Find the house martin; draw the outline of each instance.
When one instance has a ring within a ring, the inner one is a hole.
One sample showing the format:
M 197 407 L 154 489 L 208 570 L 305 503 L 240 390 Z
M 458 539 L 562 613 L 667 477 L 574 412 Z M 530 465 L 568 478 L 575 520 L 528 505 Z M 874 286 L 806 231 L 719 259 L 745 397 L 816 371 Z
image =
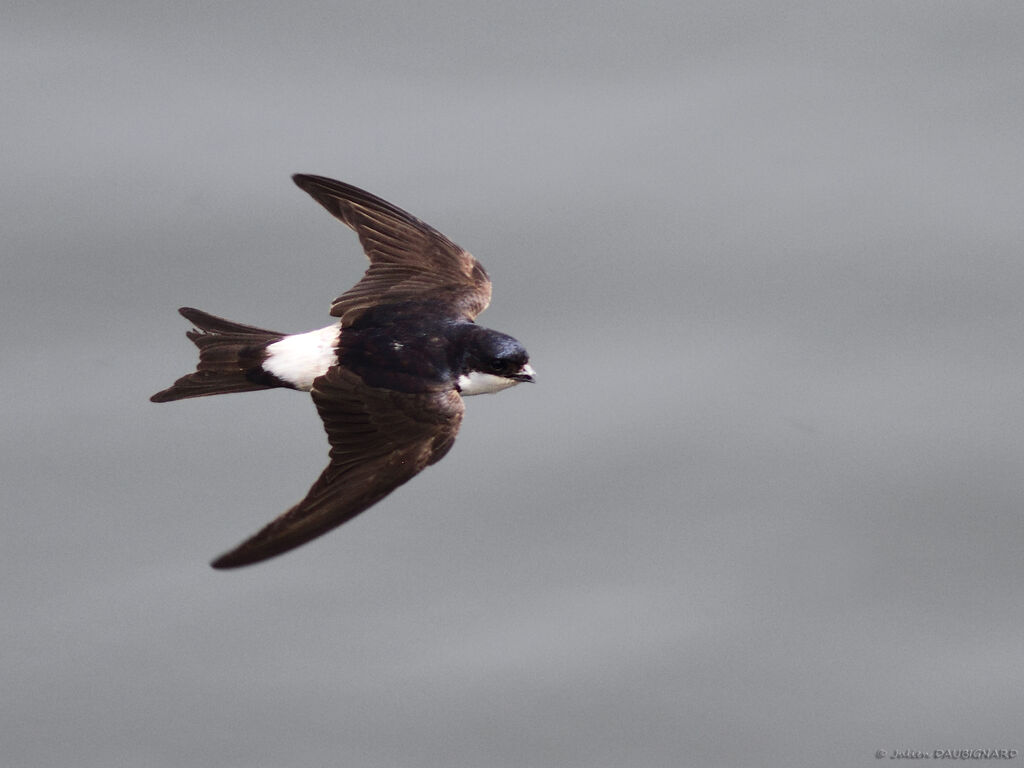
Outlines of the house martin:
M 292 177 L 296 184 L 357 234 L 370 263 L 359 282 L 333 301 L 330 314 L 338 320 L 327 327 L 305 333 L 286 334 L 229 321 L 189 307 L 178 310 L 195 327 L 186 334 L 199 350 L 197 369 L 150 398 L 155 402 L 286 387 L 311 394 L 330 443 L 329 463 L 304 499 L 235 548 L 213 560 L 213 568 L 226 569 L 253 564 L 289 551 L 347 522 L 444 457 L 453 444 L 464 414 L 464 396 L 496 392 L 535 378 L 525 348 L 512 336 L 476 325 L 475 318 L 490 304 L 491 282 L 477 259 L 433 228 L 390 203 L 356 187 L 324 177 L 300 174 Z

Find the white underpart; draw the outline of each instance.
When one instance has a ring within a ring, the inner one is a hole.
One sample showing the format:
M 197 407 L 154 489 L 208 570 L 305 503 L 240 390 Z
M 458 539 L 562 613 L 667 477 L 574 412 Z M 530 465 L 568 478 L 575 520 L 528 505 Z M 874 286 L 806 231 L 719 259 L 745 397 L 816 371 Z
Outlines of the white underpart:
M 301 390 L 310 391 L 314 379 L 326 373 L 329 368 L 337 362 L 336 349 L 340 334 L 340 322 L 327 327 L 305 333 L 290 335 L 267 347 L 268 358 L 262 364 L 264 369 L 280 379 L 289 383 Z
M 458 384 L 461 394 L 465 396 L 498 392 L 521 382 L 517 380 L 477 371 L 473 371 L 468 374 L 459 375 Z M 523 368 L 522 373 L 533 376 L 533 369 L 528 365 Z
M 459 376 L 458 383 L 461 394 L 465 396 L 497 392 L 520 383 L 515 380 L 487 373 L 473 371 Z

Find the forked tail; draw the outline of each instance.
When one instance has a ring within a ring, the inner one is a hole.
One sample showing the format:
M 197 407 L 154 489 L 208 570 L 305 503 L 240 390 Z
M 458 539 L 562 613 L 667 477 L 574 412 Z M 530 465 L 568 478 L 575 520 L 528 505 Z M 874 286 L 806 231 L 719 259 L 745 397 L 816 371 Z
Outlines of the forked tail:
M 267 373 L 262 366 L 267 346 L 284 338 L 284 334 L 232 322 L 192 308 L 180 308 L 179 313 L 196 326 L 186 334 L 198 346 L 200 357 L 196 371 L 180 378 L 169 388 L 157 393 L 150 398 L 152 402 L 164 402 L 210 395 L 261 390 L 285 384 Z

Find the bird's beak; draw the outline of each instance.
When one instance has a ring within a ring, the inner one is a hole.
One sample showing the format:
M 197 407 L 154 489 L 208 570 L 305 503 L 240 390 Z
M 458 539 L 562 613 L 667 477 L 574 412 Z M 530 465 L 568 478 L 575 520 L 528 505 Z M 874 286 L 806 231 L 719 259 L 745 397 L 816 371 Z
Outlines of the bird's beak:
M 514 374 L 511 378 L 518 382 L 527 382 L 532 383 L 535 381 L 534 377 L 535 373 L 530 365 L 526 364 L 520 369 L 518 373 Z

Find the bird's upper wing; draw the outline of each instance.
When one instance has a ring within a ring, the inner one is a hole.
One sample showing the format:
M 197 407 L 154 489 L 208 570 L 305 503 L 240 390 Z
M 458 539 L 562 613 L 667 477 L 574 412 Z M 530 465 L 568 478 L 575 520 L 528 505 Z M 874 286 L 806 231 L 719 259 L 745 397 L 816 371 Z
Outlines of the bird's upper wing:
M 472 320 L 488 306 L 491 295 L 491 283 L 484 269 L 471 254 L 428 225 L 395 206 L 361 189 L 325 177 L 297 174 L 292 180 L 332 214 L 356 232 L 371 264 L 360 281 L 333 302 L 331 315 L 342 318 L 342 326 L 349 326 L 367 308 L 385 303 L 416 299 L 437 299 L 449 304 L 459 313 Z
M 461 397 L 454 389 L 416 395 L 367 387 L 357 375 L 336 366 L 313 383 L 312 395 L 327 432 L 331 447 L 329 464 L 303 500 L 236 548 L 212 562 L 214 568 L 232 568 L 254 563 L 277 555 L 299 546 L 346 522 L 380 500 L 428 466 L 440 460 L 453 445 L 465 409 Z

